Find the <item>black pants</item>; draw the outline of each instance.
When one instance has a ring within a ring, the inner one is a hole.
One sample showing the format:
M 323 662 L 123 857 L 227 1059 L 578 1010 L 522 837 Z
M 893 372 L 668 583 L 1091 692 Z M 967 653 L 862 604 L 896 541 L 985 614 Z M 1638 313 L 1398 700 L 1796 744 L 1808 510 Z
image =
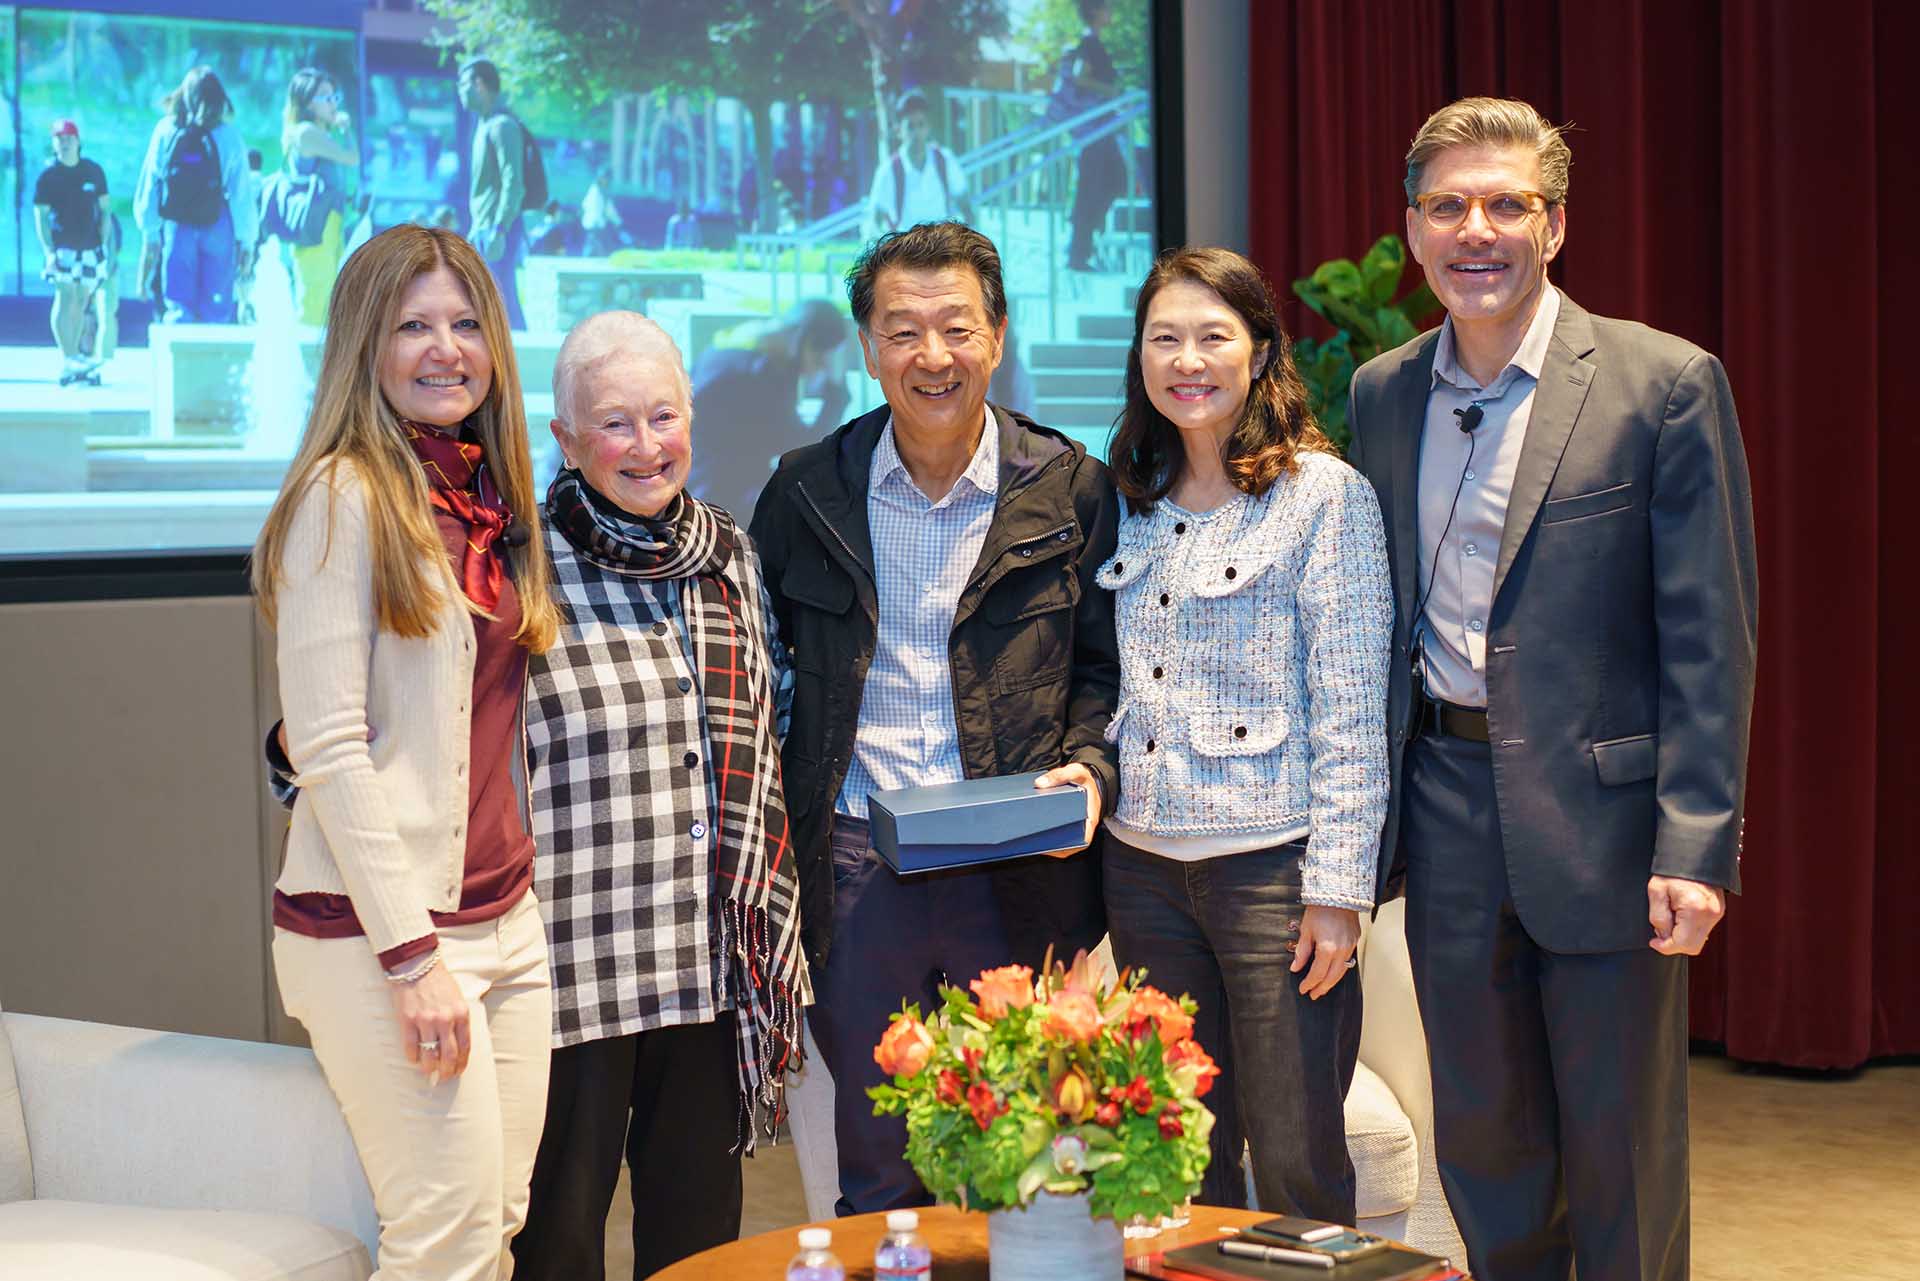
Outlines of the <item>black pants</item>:
M 1250 1144 L 1257 1196 L 1264 1210 L 1346 1223 L 1355 1221 L 1356 1176 L 1344 1140 L 1344 1101 L 1358 1062 L 1363 1000 L 1357 973 L 1349 972 L 1318 1002 L 1298 992 L 1302 974 L 1290 974 L 1301 918 L 1301 843 L 1193 862 L 1167 859 L 1109 839 L 1104 864 L 1105 897 L 1116 965 L 1147 968 L 1149 983 L 1175 997 L 1185 993 L 1197 1000 L 1194 1037 L 1222 1070 L 1204 1102 L 1215 1115 L 1210 1161 L 1198 1200 L 1211 1205 L 1243 1207 L 1242 1143 Z
M 516 1277 L 523 1281 L 598 1281 L 605 1276 L 604 1242 L 607 1219 L 624 1154 L 630 1170 L 633 1217 L 634 1278 L 640 1281 L 684 1257 L 738 1238 L 742 1211 L 741 1159 L 731 1153 L 737 1137 L 738 1089 L 733 1015 L 724 1011 L 714 1022 L 670 1027 L 553 1050 L 545 1126 L 534 1166 L 527 1223 L 512 1245 Z
M 817 1047 L 834 1083 L 834 1115 L 841 1194 L 835 1210 L 844 1215 L 930 1204 L 931 1198 L 905 1158 L 906 1124 L 901 1116 L 875 1117 L 865 1090 L 886 1080 L 873 1058 L 874 1050 L 903 1001 L 918 1003 L 923 1018 L 935 1009 L 939 984 L 965 987 L 984 970 L 1013 961 L 988 871 L 967 869 L 897 876 L 870 850 L 865 822 L 836 816 L 832 839 L 835 886 L 833 939 L 824 972 L 814 972 L 815 1002 L 808 1014 Z
M 1402 820 L 1408 876 L 1408 941 L 1431 1060 L 1439 1173 L 1478 1281 L 1566 1281 L 1577 1270 L 1579 1281 L 1682 1281 L 1687 1276 L 1689 1233 L 1687 1095 L 1686 965 L 1649 950 L 1594 954 L 1553 953 L 1532 940 L 1514 911 L 1498 817 L 1489 745 L 1429 735 L 1410 745 L 1405 764 Z
M 1117 139 L 1108 137 L 1089 144 L 1079 154 L 1074 199 L 1070 217 L 1071 237 L 1068 252 L 1068 266 L 1081 269 L 1090 267 L 1094 248 L 1094 234 L 1100 227 L 1111 205 L 1124 191 L 1126 182 L 1125 163 Z

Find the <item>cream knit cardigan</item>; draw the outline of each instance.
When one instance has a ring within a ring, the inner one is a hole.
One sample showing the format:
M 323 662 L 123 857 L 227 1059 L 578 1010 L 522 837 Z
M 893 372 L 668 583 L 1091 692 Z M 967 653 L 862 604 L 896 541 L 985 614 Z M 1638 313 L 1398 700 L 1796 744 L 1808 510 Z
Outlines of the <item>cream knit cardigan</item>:
M 347 894 L 376 954 L 435 931 L 428 911 L 453 911 L 458 905 L 464 867 L 472 684 L 475 664 L 473 625 L 444 556 L 433 560 L 445 580 L 441 623 L 424 639 L 401 638 L 376 626 L 366 494 L 351 463 L 343 458 L 321 473 L 302 495 L 291 524 L 280 569 L 277 641 L 279 686 L 299 800 L 294 807 L 278 891 Z

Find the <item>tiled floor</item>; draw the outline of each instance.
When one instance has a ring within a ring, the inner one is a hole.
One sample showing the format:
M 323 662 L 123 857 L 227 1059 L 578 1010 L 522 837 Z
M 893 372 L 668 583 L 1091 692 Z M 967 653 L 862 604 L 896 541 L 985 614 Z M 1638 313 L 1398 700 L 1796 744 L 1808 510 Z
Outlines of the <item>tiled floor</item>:
M 1882 1065 L 1848 1077 L 1820 1078 L 1743 1069 L 1720 1058 L 1696 1057 L 1692 1066 L 1693 1281 L 1827 1281 L 1913 1281 L 1920 1253 L 1920 1064 Z M 786 1140 L 746 1162 L 743 1235 L 788 1227 L 807 1221 L 794 1147 Z M 628 1281 L 631 1272 L 630 1213 L 623 1181 L 608 1228 L 608 1281 Z

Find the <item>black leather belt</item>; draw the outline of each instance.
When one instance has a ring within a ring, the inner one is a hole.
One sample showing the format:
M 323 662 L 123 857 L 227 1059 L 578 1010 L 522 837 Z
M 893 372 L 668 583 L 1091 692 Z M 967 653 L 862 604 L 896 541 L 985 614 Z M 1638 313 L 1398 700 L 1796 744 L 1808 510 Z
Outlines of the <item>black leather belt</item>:
M 1464 708 L 1431 700 L 1422 700 L 1417 732 L 1438 734 L 1481 743 L 1491 742 L 1485 710 Z

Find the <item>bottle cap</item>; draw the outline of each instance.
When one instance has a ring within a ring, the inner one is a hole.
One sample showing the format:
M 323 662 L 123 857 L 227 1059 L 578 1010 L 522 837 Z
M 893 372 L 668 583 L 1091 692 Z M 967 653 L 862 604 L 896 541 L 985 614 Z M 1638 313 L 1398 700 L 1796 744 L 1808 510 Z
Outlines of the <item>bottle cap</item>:
M 918 1224 L 918 1214 L 912 1210 L 896 1210 L 888 1213 L 886 1217 L 886 1226 L 889 1232 L 911 1232 L 917 1230 Z
M 803 1229 L 798 1233 L 798 1243 L 803 1250 L 825 1250 L 831 1246 L 832 1235 L 830 1229 L 814 1227 Z

